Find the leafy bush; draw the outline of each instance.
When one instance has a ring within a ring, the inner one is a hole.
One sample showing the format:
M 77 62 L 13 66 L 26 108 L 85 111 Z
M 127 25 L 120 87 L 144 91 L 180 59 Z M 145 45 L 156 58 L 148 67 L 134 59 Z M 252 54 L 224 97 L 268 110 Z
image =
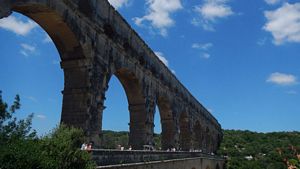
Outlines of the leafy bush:
M 60 169 L 90 169 L 95 168 L 94 162 L 90 160 L 91 158 L 90 154 L 85 151 L 81 151 L 79 148 L 83 140 L 84 136 L 82 131 L 75 128 L 64 126 L 66 125 L 62 125 L 56 129 L 48 136 L 44 138 L 40 141 L 41 143 L 42 154 L 43 158 L 42 165 L 43 166 L 48 169 L 55 169 L 53 168 Z
M 1 90 L 0 92 L 0 164 L 0 169 L 95 169 L 95 164 L 91 159 L 91 155 L 85 151 L 79 150 L 80 145 L 83 141 L 84 136 L 83 131 L 75 128 L 62 125 L 53 130 L 54 131 L 47 136 L 42 138 L 38 138 L 35 131 L 31 129 L 33 114 L 29 115 L 26 119 L 18 121 L 16 117 L 14 117 L 16 110 L 20 109 L 20 97 L 17 95 L 12 106 L 9 107 L 3 100 Z

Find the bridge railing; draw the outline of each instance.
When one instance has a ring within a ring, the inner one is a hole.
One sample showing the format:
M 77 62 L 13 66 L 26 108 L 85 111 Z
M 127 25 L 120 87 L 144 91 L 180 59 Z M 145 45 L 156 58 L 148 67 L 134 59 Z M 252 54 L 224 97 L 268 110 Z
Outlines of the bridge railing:
M 178 159 L 191 158 L 200 157 L 208 159 L 215 159 L 224 160 L 224 159 L 220 157 L 215 155 L 207 154 L 200 152 L 178 151 L 173 152 L 171 151 L 156 151 L 134 150 L 126 150 L 104 149 L 93 149 L 92 152 L 93 159 L 95 160 L 98 166 L 115 165 L 119 164 L 138 163 L 143 162 L 158 161 L 167 160 Z

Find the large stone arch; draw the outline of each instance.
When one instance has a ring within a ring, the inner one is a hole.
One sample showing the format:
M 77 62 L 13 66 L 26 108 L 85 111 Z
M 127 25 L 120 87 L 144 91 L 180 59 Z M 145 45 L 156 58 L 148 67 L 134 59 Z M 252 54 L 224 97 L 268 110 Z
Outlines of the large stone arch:
M 90 28 L 87 23 L 81 21 L 79 14 L 63 1 L 57 0 L 48 1 L 40 0 L 15 1 L 13 0 L 4 0 L 0 2 L 0 18 L 9 16 L 13 11 L 18 12 L 30 18 L 40 25 L 50 36 L 59 52 L 61 60 L 61 66 L 64 72 L 64 83 L 63 100 L 61 122 L 70 125 L 81 128 L 85 131 L 85 134 L 89 139 L 97 144 L 99 142 L 100 126 L 98 122 L 101 117 L 100 115 L 103 108 L 103 96 L 99 89 L 105 87 L 105 76 L 99 70 L 103 68 L 96 67 L 94 54 L 91 43 L 92 41 L 86 34 L 86 30 Z

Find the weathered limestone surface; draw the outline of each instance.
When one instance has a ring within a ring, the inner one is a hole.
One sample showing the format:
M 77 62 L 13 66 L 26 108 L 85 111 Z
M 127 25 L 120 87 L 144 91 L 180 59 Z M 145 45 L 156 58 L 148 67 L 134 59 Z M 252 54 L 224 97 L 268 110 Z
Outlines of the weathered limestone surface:
M 100 141 L 102 122 L 102 115 L 104 108 L 105 94 L 110 79 L 113 74 L 119 79 L 123 86 L 127 96 L 130 115 L 130 144 L 135 149 L 141 149 L 143 145 L 153 144 L 154 117 L 155 105 L 159 106 L 162 129 L 162 141 L 163 149 L 174 147 L 185 150 L 194 149 L 201 149 L 205 152 L 215 152 L 220 144 L 222 137 L 221 127 L 217 120 L 192 95 L 177 79 L 121 16 L 106 0 L 0 0 L 0 18 L 7 17 L 13 11 L 19 12 L 33 19 L 47 31 L 59 51 L 61 58 L 61 66 L 64 72 L 65 82 L 63 94 L 63 101 L 61 122 L 84 129 L 86 136 L 98 145 Z
M 189 152 L 183 151 L 185 152 L 176 151 L 178 152 L 156 151 L 134 150 L 127 150 L 123 151 L 117 150 L 104 150 L 98 149 L 100 150 L 93 150 L 92 153 L 93 159 L 97 164 L 99 166 L 107 166 L 125 164 L 133 164 L 146 162 L 155 161 L 162 161 L 178 159 L 184 159 L 197 158 L 199 157 L 207 159 L 215 159 L 219 162 L 224 162 L 225 160 L 219 157 L 211 155 L 200 153 L 202 152 Z
M 137 163 L 119 165 L 101 166 L 97 167 L 97 169 L 225 169 L 225 164 L 224 160 L 216 158 L 198 157 L 194 157 L 196 158 L 187 158 L 171 160 L 165 160 L 149 162 Z

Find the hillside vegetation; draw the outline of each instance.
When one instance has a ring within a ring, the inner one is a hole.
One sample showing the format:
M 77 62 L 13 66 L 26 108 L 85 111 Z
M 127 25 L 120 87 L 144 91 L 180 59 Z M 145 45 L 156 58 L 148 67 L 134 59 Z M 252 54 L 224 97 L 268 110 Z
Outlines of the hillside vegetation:
M 228 169 L 287 169 L 289 166 L 289 169 L 299 169 L 300 159 L 299 152 L 300 154 L 300 132 L 283 132 L 263 133 L 259 133 L 247 131 L 224 130 L 224 138 L 219 151 L 219 154 L 224 156 L 228 158 L 228 162 L 227 165 Z
M 283 132 L 263 133 L 259 133 L 247 131 L 224 130 L 224 138 L 219 151 L 218 154 L 227 158 L 228 159 L 227 168 L 230 169 L 286 169 L 290 167 L 289 169 L 300 169 L 300 158 L 299 154 L 300 152 L 300 132 Z M 125 146 L 125 150 L 128 146 L 128 132 L 103 131 L 103 141 L 102 139 L 103 148 L 115 149 L 117 145 Z M 154 141 L 155 139 L 156 148 L 160 147 L 160 135 L 155 133 Z
M 15 115 L 17 110 L 21 108 L 20 97 L 17 95 L 13 104 L 10 106 L 2 100 L 2 93 L 0 90 L 0 169 L 25 169 L 33 168 L 48 169 L 71 168 L 90 169 L 96 167 L 90 156 L 87 152 L 78 150 L 84 139 L 84 135 L 82 130 L 67 127 L 63 125 L 55 129 L 49 134 L 43 137 L 38 137 L 35 132 L 31 127 L 33 115 L 29 116 L 25 119 L 18 120 Z M 228 130 L 224 130 L 224 138 L 217 155 L 223 156 L 228 159 L 227 166 L 228 169 L 300 169 L 300 132 L 284 132 L 260 133 L 248 131 Z M 119 145 L 123 146 L 126 150 L 129 146 L 128 143 L 128 132 L 103 131 L 102 136 L 102 148 L 109 149 L 115 149 Z M 155 146 L 157 149 L 161 146 L 160 142 L 161 138 L 160 134 L 155 134 L 154 137 Z

